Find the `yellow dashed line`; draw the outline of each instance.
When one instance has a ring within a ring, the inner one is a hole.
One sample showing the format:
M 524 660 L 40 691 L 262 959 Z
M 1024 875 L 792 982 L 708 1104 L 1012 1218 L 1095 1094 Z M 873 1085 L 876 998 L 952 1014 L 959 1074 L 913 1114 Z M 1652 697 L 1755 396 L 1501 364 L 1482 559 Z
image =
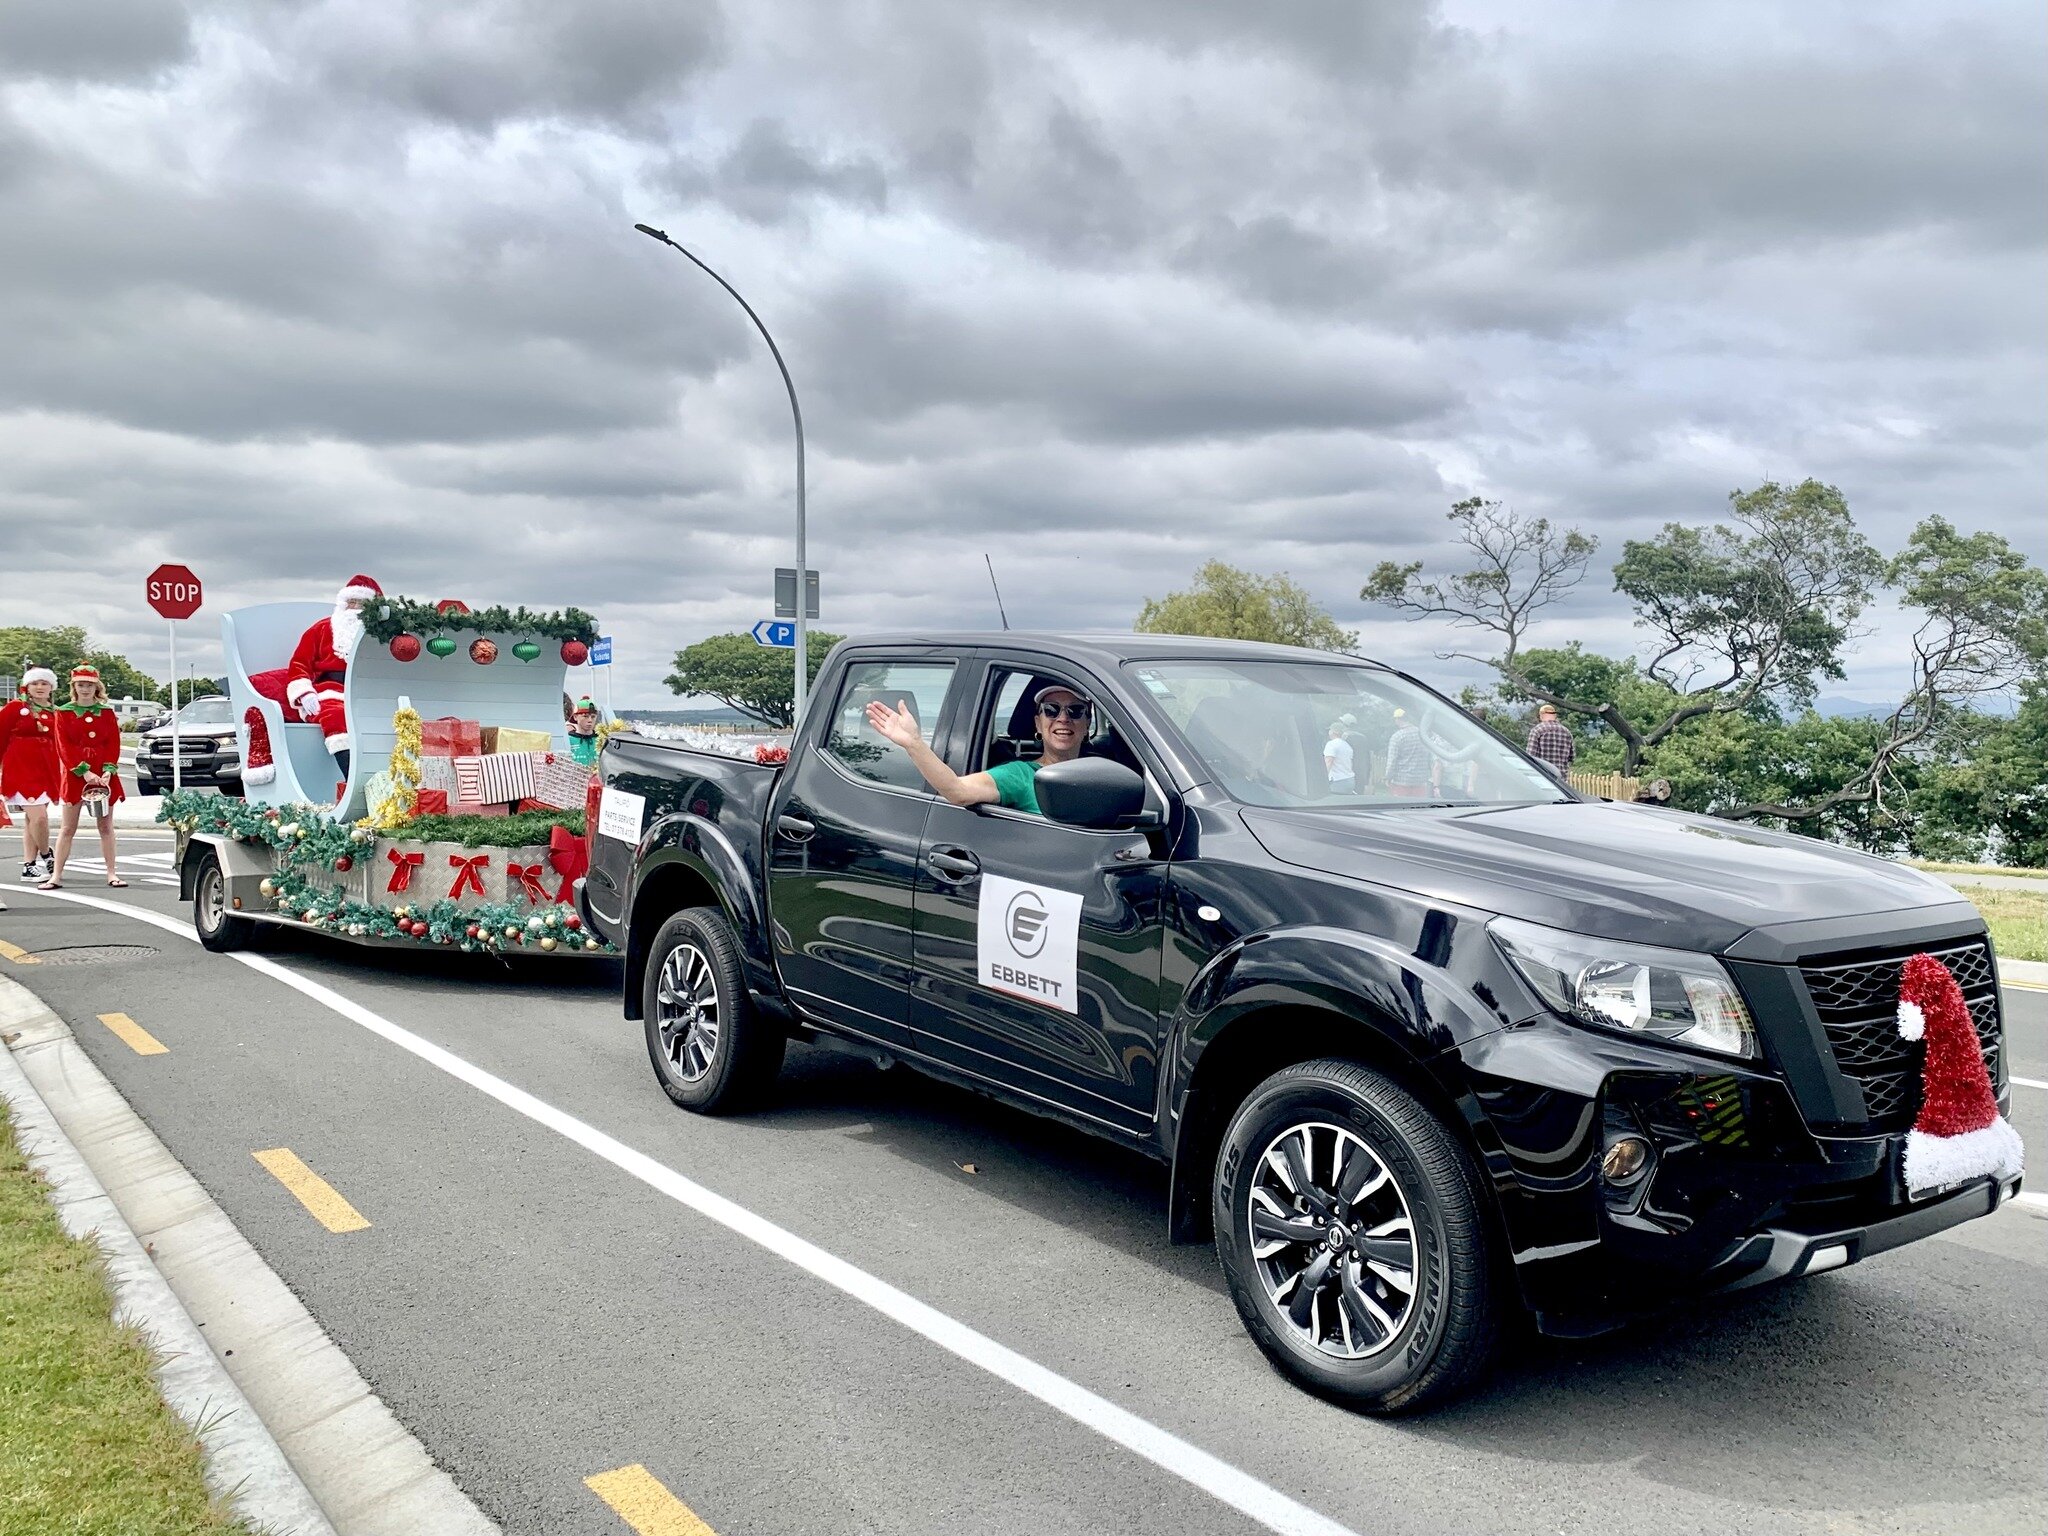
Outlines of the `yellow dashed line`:
M 715 1532 L 639 1463 L 586 1478 L 586 1485 L 640 1536 L 716 1536 Z
M 286 1147 L 253 1152 L 254 1158 L 284 1185 L 319 1222 L 331 1232 L 344 1233 L 367 1229 L 371 1224 L 344 1197 Z
M 99 1020 L 137 1054 L 147 1056 L 167 1053 L 169 1049 L 126 1014 L 117 1012 L 99 1015 Z
M 0 941 L 0 955 L 16 965 L 33 965 L 41 963 L 37 957 L 8 942 Z

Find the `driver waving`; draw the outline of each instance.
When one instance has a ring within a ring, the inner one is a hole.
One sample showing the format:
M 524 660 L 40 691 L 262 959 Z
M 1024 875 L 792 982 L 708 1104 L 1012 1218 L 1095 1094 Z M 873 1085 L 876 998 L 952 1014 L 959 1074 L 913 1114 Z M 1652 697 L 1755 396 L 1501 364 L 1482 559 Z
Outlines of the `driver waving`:
M 1035 760 L 1017 760 L 965 775 L 957 774 L 928 747 L 908 706 L 893 706 L 878 700 L 867 705 L 866 720 L 877 733 L 904 750 L 934 792 L 951 804 L 962 806 L 990 803 L 1036 815 L 1042 814 L 1035 792 L 1034 780 L 1039 768 L 1076 759 L 1089 738 L 1094 702 L 1069 684 L 1053 683 L 1040 688 L 1034 697 L 1034 729 L 1042 744 L 1042 754 Z

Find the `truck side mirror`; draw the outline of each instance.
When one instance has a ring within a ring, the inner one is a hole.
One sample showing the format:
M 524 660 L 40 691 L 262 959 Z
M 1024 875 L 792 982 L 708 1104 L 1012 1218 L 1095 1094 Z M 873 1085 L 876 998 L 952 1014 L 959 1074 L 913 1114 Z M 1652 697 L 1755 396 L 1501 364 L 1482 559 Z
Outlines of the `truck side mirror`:
M 1143 814 L 1145 807 L 1145 785 L 1140 776 L 1123 764 L 1107 758 L 1081 758 L 1041 768 L 1033 781 L 1040 808 L 1049 819 L 1073 826 L 1095 829 L 1111 829 L 1129 825 Z

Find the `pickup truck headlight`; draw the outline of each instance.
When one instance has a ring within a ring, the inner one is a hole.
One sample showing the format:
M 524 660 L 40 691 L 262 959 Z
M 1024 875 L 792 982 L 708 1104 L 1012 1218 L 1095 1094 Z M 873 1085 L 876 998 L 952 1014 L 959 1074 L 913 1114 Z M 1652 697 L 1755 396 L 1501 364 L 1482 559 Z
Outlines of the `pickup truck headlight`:
M 1728 1055 L 1757 1055 L 1755 1029 L 1745 1006 L 1723 967 L 1712 957 L 1691 952 L 1591 938 L 1509 918 L 1495 918 L 1488 928 L 1514 967 L 1551 1008 L 1569 1019 L 1602 1028 L 1651 1035 Z

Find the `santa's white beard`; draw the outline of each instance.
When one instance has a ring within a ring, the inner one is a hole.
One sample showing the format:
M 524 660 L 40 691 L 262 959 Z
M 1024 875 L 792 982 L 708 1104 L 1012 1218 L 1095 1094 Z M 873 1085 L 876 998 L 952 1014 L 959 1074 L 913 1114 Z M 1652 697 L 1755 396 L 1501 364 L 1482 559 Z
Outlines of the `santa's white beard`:
M 354 651 L 362 638 L 364 631 L 359 612 L 351 609 L 345 604 L 337 604 L 331 616 L 332 635 L 336 653 L 345 660 L 351 659 Z

